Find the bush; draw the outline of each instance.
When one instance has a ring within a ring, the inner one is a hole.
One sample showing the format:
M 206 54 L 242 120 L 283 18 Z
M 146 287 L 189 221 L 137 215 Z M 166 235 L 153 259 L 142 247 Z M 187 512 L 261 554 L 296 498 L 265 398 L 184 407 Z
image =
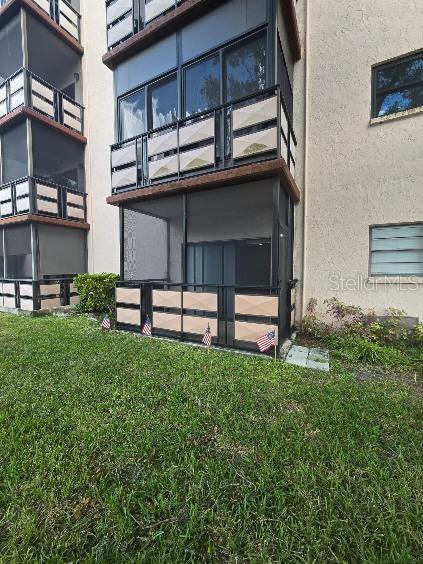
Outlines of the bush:
M 332 350 L 332 354 L 337 357 L 348 362 L 382 366 L 388 368 L 408 368 L 409 362 L 401 351 L 390 346 L 384 346 L 370 340 L 366 337 L 355 335 L 331 334 L 325 340 Z
M 115 308 L 115 284 L 119 279 L 119 275 L 103 273 L 104 274 L 80 274 L 74 280 L 74 284 L 80 297 L 79 310 L 85 313 L 90 313 L 103 314 L 107 313 L 112 314 Z
M 423 347 L 423 323 L 418 323 L 420 324 L 416 325 L 413 331 L 412 336 L 412 344 L 414 345 Z

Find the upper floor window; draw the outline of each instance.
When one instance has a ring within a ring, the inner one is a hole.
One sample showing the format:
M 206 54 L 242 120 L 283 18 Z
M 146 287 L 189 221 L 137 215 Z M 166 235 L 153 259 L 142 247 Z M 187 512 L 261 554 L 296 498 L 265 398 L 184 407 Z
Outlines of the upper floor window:
M 400 275 L 411 276 L 423 276 L 423 223 L 411 225 L 399 225 L 371 227 L 370 238 L 370 274 L 377 276 L 396 276 Z
M 191 65 L 184 70 L 185 108 L 185 116 L 187 117 L 207 110 L 220 105 L 220 88 L 221 84 L 220 73 L 220 58 L 218 53 Z
M 148 123 L 149 129 L 155 129 L 172 123 L 177 120 L 178 112 L 178 94 L 177 77 L 176 73 L 148 86 L 147 94 L 148 116 Z
M 374 67 L 373 72 L 373 100 L 372 117 L 377 118 L 423 106 L 423 51 L 418 54 L 401 58 L 397 60 Z
M 225 96 L 227 101 L 235 100 L 249 95 L 266 88 L 266 33 L 259 33 L 231 47 L 226 50 L 224 56 Z
M 145 132 L 145 126 L 146 122 L 145 113 L 145 90 L 142 89 L 120 100 L 119 109 L 119 119 L 120 129 L 119 134 L 121 140 L 132 138 Z

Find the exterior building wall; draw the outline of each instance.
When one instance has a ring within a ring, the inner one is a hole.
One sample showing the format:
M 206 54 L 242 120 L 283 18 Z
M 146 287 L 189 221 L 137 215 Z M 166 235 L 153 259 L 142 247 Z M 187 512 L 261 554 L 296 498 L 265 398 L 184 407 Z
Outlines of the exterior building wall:
M 106 203 L 106 197 L 110 195 L 111 188 L 110 173 L 110 146 L 114 140 L 113 114 L 114 110 L 113 85 L 113 73 L 101 63 L 102 55 L 107 51 L 106 38 L 106 24 L 104 4 L 103 0 L 81 0 L 82 28 L 82 43 L 85 49 L 83 61 L 85 121 L 85 132 L 88 139 L 85 162 L 88 199 L 88 223 L 90 223 L 90 231 L 88 237 L 88 270 L 93 273 L 110 272 L 119 273 L 119 213 L 118 209 Z
M 308 2 L 309 14 L 308 46 L 307 51 L 309 75 L 307 95 L 306 208 L 306 252 L 305 303 L 311 298 L 322 300 L 336 295 L 345 302 L 359 305 L 382 315 L 387 307 L 403 308 L 409 315 L 423 317 L 423 277 L 387 286 L 386 280 L 369 278 L 369 229 L 371 225 L 423 222 L 423 194 L 422 190 L 423 168 L 423 113 L 400 119 L 388 119 L 382 123 L 371 125 L 371 66 L 422 48 L 423 4 L 414 0 L 395 2 L 358 0 L 352 3 L 346 0 L 335 2 Z M 303 11 L 306 0 L 301 0 L 298 4 L 301 28 L 305 22 Z M 300 266 L 298 246 L 296 264 Z

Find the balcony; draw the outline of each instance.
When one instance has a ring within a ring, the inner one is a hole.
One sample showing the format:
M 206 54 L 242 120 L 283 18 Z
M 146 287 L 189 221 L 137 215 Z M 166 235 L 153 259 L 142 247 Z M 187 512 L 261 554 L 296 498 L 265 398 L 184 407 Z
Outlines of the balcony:
M 0 85 L 0 124 L 8 116 L 19 109 L 30 108 L 45 118 L 49 119 L 82 136 L 84 127 L 84 108 L 62 92 L 28 70 L 23 67 Z
M 50 310 L 55 308 L 79 303 L 79 297 L 73 284 L 73 278 L 62 278 L 60 279 L 48 279 L 40 281 L 35 281 L 11 279 L 0 279 L 0 308 L 13 309 L 18 309 L 29 312 L 41 310 Z
M 109 203 L 115 203 L 116 197 L 124 192 L 152 188 L 158 185 L 182 180 L 228 169 L 235 169 L 243 165 L 273 160 L 276 164 L 283 162 L 284 172 L 299 199 L 299 192 L 293 177 L 295 170 L 295 151 L 297 143 L 288 111 L 281 95 L 280 87 L 276 86 L 243 99 L 222 105 L 210 111 L 207 111 L 114 145 L 111 149 L 112 198 L 109 198 Z
M 59 26 L 60 29 L 65 31 L 70 36 L 79 43 L 81 39 L 81 28 L 80 24 L 81 16 L 66 0 L 26 0 L 20 3 L 29 8 L 34 8 L 34 11 L 41 9 L 41 13 L 43 13 Z M 19 4 L 14 0 L 0 0 L 0 10 L 8 4 Z
M 83 223 L 85 224 L 86 220 L 86 193 L 77 192 L 55 184 L 31 177 L 27 177 L 5 185 L 0 186 L 0 221 L 19 216 L 41 216 Z
M 296 281 L 291 281 L 288 285 L 288 289 L 267 286 L 263 287 L 168 284 L 161 282 L 147 281 L 145 282 L 118 282 L 116 290 L 116 305 L 117 329 L 134 331 L 138 332 L 148 316 L 152 323 L 153 336 L 168 337 L 186 341 L 200 342 L 207 328 L 210 327 L 213 345 L 218 346 L 258 351 L 256 340 L 267 333 L 275 331 L 278 350 L 284 338 L 293 333 L 295 320 Z
M 141 30 L 156 18 L 171 10 L 175 10 L 184 0 L 106 0 L 107 39 L 108 50 L 112 49 Z

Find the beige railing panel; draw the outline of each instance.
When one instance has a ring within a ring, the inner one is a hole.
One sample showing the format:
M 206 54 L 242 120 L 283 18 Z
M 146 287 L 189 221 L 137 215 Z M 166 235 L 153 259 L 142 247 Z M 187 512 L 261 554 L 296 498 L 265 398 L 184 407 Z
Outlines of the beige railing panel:
M 239 108 L 233 111 L 233 127 L 234 131 L 268 121 L 272 120 L 277 118 L 277 110 L 278 106 L 277 101 L 277 95 L 250 105 Z
M 12 283 L 3 283 L 3 294 L 9 294 L 14 296 L 15 294 L 15 285 Z
M 155 137 L 149 138 L 147 143 L 148 153 L 149 157 L 169 151 L 173 150 L 177 148 L 177 133 L 176 129 Z
M 233 154 L 235 159 L 250 156 L 261 153 L 274 150 L 277 148 L 277 128 L 272 128 L 262 131 L 255 132 L 238 138 L 233 139 Z
M 140 326 L 141 322 L 141 313 L 139 309 L 135 310 L 136 309 L 131 309 L 117 308 L 117 322 L 129 325 Z
M 78 296 L 70 296 L 70 305 L 76 305 L 80 303 L 80 297 Z
M 32 108 L 48 115 L 54 119 L 55 115 L 54 105 L 36 96 L 32 96 Z
M 187 333 L 200 335 L 204 335 L 209 325 L 210 325 L 210 328 L 212 336 L 217 336 L 217 319 L 213 318 L 200 317 L 190 316 L 183 316 L 183 329 L 184 333 Z
M 178 159 L 177 155 L 172 155 L 172 156 L 155 161 L 149 161 L 149 174 L 151 179 L 163 177 L 170 175 L 177 174 L 178 170 Z
M 85 217 L 84 209 L 74 207 L 70 206 L 67 206 L 67 217 L 70 219 L 78 219 L 82 220 L 86 218 Z
M 127 145 L 123 147 L 116 150 L 113 150 L 111 154 L 112 158 L 112 168 L 116 168 L 116 167 L 125 165 L 136 161 L 136 146 L 135 142 Z
M 21 282 L 20 285 L 20 295 L 22 296 L 29 297 L 33 297 L 33 285 L 31 284 L 26 284 Z
M 133 34 L 133 24 L 132 11 L 128 16 L 121 21 L 110 29 L 107 31 L 108 37 L 108 48 L 121 40 L 126 37 Z
M 70 192 L 67 192 L 67 203 L 70 204 L 74 204 L 82 206 L 84 205 L 84 197 L 81 195 Z
M 26 311 L 34 311 L 34 306 L 33 299 L 23 299 L 21 296 L 20 303 L 20 309 Z
M 54 101 L 54 91 L 50 88 L 33 77 L 31 81 L 32 92 L 34 92 L 39 95 L 45 98 L 50 102 L 53 103 Z
M 11 187 L 12 186 L 8 186 L 1 189 L 0 190 L 0 201 L 3 201 L 10 200 L 12 196 Z
M 137 181 L 137 170 L 136 166 L 134 166 L 126 169 L 113 172 L 112 177 L 112 187 L 117 188 L 126 186 L 131 185 L 135 185 Z
M 25 101 L 24 92 L 25 91 L 21 90 L 10 96 L 10 109 L 11 111 L 23 105 L 24 105 Z
M 235 295 L 235 313 L 241 315 L 247 315 L 269 317 L 278 317 L 278 297 L 272 296 L 242 295 Z
M 140 305 L 141 301 L 141 293 L 139 288 L 132 288 L 116 287 L 116 302 L 131 305 Z
M 213 293 L 187 292 L 183 292 L 183 303 L 184 309 L 189 309 L 193 310 L 217 312 L 218 303 L 217 294 Z
M 82 108 L 79 106 L 73 103 L 65 98 L 63 98 L 63 109 L 70 114 L 76 118 L 80 120 L 82 119 Z
M 37 206 L 38 212 L 42 212 L 54 214 L 58 214 L 58 203 L 39 199 L 37 199 Z
M 4 296 L 3 299 L 3 306 L 7 308 L 11 308 L 12 309 L 16 307 L 16 301 L 14 297 L 10 297 Z
M 145 10 L 145 19 L 146 23 L 150 21 L 171 7 L 175 6 L 175 0 L 153 0 L 147 4 L 146 3 Z
M 76 25 L 68 21 L 68 19 L 61 14 L 60 15 L 60 26 L 71 35 L 76 39 L 79 40 L 78 29 Z
M 60 284 L 40 284 L 40 294 L 43 296 L 59 294 L 61 289 Z
M 10 81 L 10 91 L 12 94 L 24 88 L 24 77 L 23 72 L 20 72 L 20 73 L 13 77 Z
M 53 298 L 41 299 L 41 309 L 50 309 L 58 307 L 62 306 L 61 305 L 61 301 L 60 297 L 57 297 Z
M 179 131 L 179 142 L 180 146 L 183 146 L 207 140 L 215 137 L 215 122 L 214 118 L 210 118 L 185 126 L 181 127 Z
M 172 314 L 157 312 L 153 312 L 153 328 L 156 328 L 171 331 L 176 331 L 181 332 L 181 316 L 178 314 Z
M 37 195 L 40 196 L 47 197 L 52 199 L 57 200 L 57 188 L 45 185 L 38 182 L 36 184 Z
M 215 145 L 210 145 L 210 146 L 198 148 L 188 152 L 180 153 L 180 168 L 181 172 L 185 172 L 191 170 L 214 165 L 215 159 Z
M 29 194 L 29 182 L 30 181 L 26 180 L 25 181 L 18 183 L 15 188 L 16 192 L 16 196 L 19 197 L 24 196 Z
M 63 117 L 63 124 L 79 132 L 80 133 L 82 133 L 82 122 L 76 119 L 72 116 L 64 112 Z
M 177 291 L 163 290 L 153 290 L 153 307 L 158 307 L 181 308 L 181 293 Z
M 257 339 L 265 334 L 274 330 L 277 331 L 277 327 L 274 325 L 261 324 L 235 321 L 235 339 L 237 340 L 249 342 L 255 342 Z
M 16 207 L 17 213 L 23 213 L 21 212 L 29 211 L 30 205 L 29 197 L 25 197 L 27 198 L 20 198 L 16 200 Z
M 130 10 L 132 11 L 133 4 L 132 0 L 118 0 L 107 7 L 107 25 L 109 25 Z
M 49 0 L 32 0 L 45 11 L 49 14 L 50 14 L 50 5 Z

